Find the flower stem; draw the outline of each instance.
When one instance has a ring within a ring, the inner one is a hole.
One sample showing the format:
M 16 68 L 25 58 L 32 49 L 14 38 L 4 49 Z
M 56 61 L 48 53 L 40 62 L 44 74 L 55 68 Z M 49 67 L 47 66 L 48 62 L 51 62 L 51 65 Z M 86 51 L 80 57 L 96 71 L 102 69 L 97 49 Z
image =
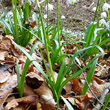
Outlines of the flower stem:
M 49 34 L 48 31 L 49 33 L 49 28 L 48 23 L 49 19 L 48 6 L 49 0 L 47 0 L 47 40 L 49 43 Z
M 39 13 L 41 21 L 43 31 L 45 43 L 46 53 L 47 51 L 47 56 L 49 64 L 52 77 L 53 81 L 54 86 L 55 84 L 55 80 L 52 67 L 51 61 L 49 53 L 48 45 L 47 40 L 46 32 L 44 24 L 42 15 L 41 10 L 39 3 L 39 2 L 40 1 L 36 0 L 36 3 L 39 10 Z
M 60 4 L 60 0 L 58 0 L 58 5 L 57 16 L 57 20 L 58 32 L 58 36 L 59 48 L 61 44 L 60 43 L 60 34 L 59 29 L 60 31 L 60 27 L 59 14 Z M 62 51 L 60 49 L 60 53 L 62 56 Z

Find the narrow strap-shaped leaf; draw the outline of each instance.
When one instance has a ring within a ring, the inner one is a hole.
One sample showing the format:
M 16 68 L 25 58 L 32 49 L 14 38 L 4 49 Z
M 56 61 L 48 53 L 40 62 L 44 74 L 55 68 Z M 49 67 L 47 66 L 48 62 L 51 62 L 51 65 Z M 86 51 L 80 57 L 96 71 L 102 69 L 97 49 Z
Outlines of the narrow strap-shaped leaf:
M 66 105 L 67 105 L 68 110 L 74 110 L 70 103 L 62 96 L 61 97 Z
M 65 61 L 63 61 L 58 74 L 56 83 L 55 86 L 57 92 L 59 88 L 61 83 L 64 78 L 65 75 L 63 74 L 66 67 L 66 65 Z
M 92 64 L 89 71 L 86 79 L 87 79 L 88 84 L 90 84 L 94 71 L 94 70 L 96 66 L 96 64 L 98 60 L 98 57 Z M 85 82 L 82 93 L 82 95 L 85 95 L 88 89 L 88 86 L 86 82 Z
M 74 74 L 66 79 L 60 86 L 59 90 L 58 95 L 59 96 L 64 86 L 71 80 L 79 75 L 91 65 L 94 61 L 95 60 L 99 57 L 105 55 L 101 53 L 102 54 L 98 55 L 91 60 L 86 66 L 79 71 Z
M 20 82 L 21 78 L 20 80 L 20 74 L 19 70 L 18 59 L 16 62 L 16 66 L 17 76 L 18 88 L 20 88 Z

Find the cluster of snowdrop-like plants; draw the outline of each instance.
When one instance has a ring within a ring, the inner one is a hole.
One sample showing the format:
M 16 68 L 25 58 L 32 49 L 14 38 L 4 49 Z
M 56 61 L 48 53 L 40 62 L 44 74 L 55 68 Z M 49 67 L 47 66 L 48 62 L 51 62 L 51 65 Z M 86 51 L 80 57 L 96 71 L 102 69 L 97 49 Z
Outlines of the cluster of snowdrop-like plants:
M 52 91 L 56 102 L 57 102 L 57 110 L 59 109 L 59 100 L 61 96 L 61 92 L 62 92 L 64 86 L 75 77 L 79 77 L 79 75 L 89 67 L 90 67 L 89 73 L 87 73 L 91 76 L 87 76 L 87 80 L 90 85 L 90 82 L 96 65 L 99 57 L 104 55 L 104 53 L 101 47 L 104 43 L 108 42 L 108 40 L 101 43 L 100 40 L 100 36 L 101 35 L 94 31 L 96 31 L 96 27 L 97 23 L 95 22 L 90 23 L 87 29 L 85 34 L 84 41 L 81 42 L 82 48 L 80 48 L 79 44 L 75 41 L 71 42 L 76 45 L 77 49 L 77 51 L 75 50 L 74 54 L 68 55 L 65 51 L 65 54 L 62 50 L 62 47 L 67 47 L 67 42 L 63 41 L 61 41 L 61 36 L 60 17 L 60 12 L 59 14 L 60 8 L 60 0 L 57 1 L 58 5 L 57 10 L 58 8 L 57 15 L 57 27 L 56 25 L 51 28 L 49 26 L 49 11 L 53 11 L 54 7 L 53 5 L 49 3 L 49 0 L 42 0 L 40 3 L 39 0 L 25 0 L 25 9 L 23 10 L 24 14 L 24 20 L 22 23 L 22 18 L 18 19 L 17 1 L 13 0 L 13 8 L 14 22 L 13 24 L 15 28 L 15 32 L 14 32 L 17 37 L 16 39 L 19 39 L 22 31 L 23 36 L 23 40 L 20 39 L 20 43 L 16 44 L 17 42 L 12 41 L 14 45 L 20 49 L 27 57 L 23 72 L 22 71 L 22 75 L 20 78 L 19 70 L 19 66 L 18 60 L 16 64 L 18 81 L 18 85 L 20 96 L 21 98 L 23 95 L 24 86 L 26 74 L 31 63 L 36 67 L 46 80 Z M 35 44 L 34 45 L 30 52 L 31 53 L 27 53 L 22 47 L 17 44 L 19 44 L 23 41 L 25 42 L 24 34 L 25 31 L 28 37 L 29 35 L 29 39 L 26 39 L 29 41 L 32 36 L 37 36 L 37 41 L 38 39 L 41 45 L 42 42 L 43 46 L 43 47 L 46 51 L 46 55 L 47 59 L 44 58 L 42 50 L 39 45 L 39 43 Z M 77 63 L 80 65 L 80 59 L 85 56 L 86 58 L 88 54 L 95 55 L 95 57 L 87 63 L 86 62 L 84 67 L 75 71 L 73 75 L 69 73 L 73 70 L 74 63 L 77 59 Z M 31 26 L 30 27 L 29 16 L 29 2 L 32 3 L 30 2 L 36 3 L 37 7 L 38 7 L 39 15 L 37 20 L 35 19 L 36 17 L 34 13 L 34 17 L 35 22 L 31 22 Z M 40 54 L 43 60 L 43 63 L 46 69 L 46 74 L 44 71 L 39 65 L 38 62 L 33 59 L 31 55 L 36 48 L 36 46 L 39 48 Z M 109 19 L 109 11 L 110 5 L 106 3 L 103 6 L 103 11 L 101 15 L 101 18 L 105 18 L 102 21 L 108 16 L 108 21 Z M 60 67 L 56 81 L 55 78 L 54 73 L 53 66 L 55 63 L 59 63 Z M 66 0 L 67 6 L 68 6 L 77 2 L 79 0 Z M 46 11 L 46 13 L 43 17 L 41 6 L 42 8 L 43 3 L 44 3 Z M 86 83 L 83 90 L 83 94 L 86 94 L 88 87 Z M 64 58 L 68 56 L 70 60 L 67 66 Z M 35 29 L 37 31 L 33 32 L 32 23 L 34 23 L 35 26 L 37 21 L 37 25 Z M 73 110 L 73 109 L 69 104 L 69 107 L 67 103 L 67 106 L 69 110 Z M 70 74 L 68 78 L 65 78 L 66 74 Z M 63 16 L 62 14 L 61 19 L 65 19 L 65 18 L 64 14 Z M 21 15 L 22 10 L 20 10 L 19 18 Z M 92 9 L 95 13 L 96 8 Z M 44 19 L 44 17 L 47 21 L 45 24 Z M 30 33 L 29 29 L 31 29 L 32 30 Z M 93 51 L 97 52 L 96 55 Z M 19 29 L 21 30 L 19 34 Z M 45 5 L 44 1 L 45 2 L 47 3 Z M 27 21 L 29 22 L 27 24 L 26 20 Z M 50 38 L 48 37 L 53 36 Z M 66 100 L 63 98 L 62 98 L 62 99 Z M 84 53 L 83 55 L 81 54 Z

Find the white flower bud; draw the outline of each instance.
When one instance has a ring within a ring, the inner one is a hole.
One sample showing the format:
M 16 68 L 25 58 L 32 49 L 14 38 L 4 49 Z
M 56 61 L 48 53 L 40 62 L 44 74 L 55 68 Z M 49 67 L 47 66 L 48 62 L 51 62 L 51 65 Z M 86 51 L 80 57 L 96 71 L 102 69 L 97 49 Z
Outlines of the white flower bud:
M 102 12 L 101 14 L 101 18 L 107 18 L 107 16 L 106 12 Z
M 100 27 L 102 25 L 106 25 L 106 21 L 103 19 L 102 18 L 99 22 Z
M 92 10 L 94 13 L 96 11 L 96 7 L 93 7 Z
M 65 16 L 63 15 L 62 14 L 61 19 L 65 19 Z
M 44 17 L 44 19 L 47 19 L 47 14 L 45 14 Z
M 48 4 L 48 9 L 49 11 L 53 10 L 53 5 L 49 3 Z M 45 8 L 46 10 L 47 12 L 47 4 Z
M 104 12 L 105 10 L 107 13 L 108 9 L 110 9 L 110 4 L 106 3 L 105 2 L 102 8 Z
M 73 4 L 77 2 L 79 0 L 66 0 L 66 4 L 69 6 L 71 4 Z

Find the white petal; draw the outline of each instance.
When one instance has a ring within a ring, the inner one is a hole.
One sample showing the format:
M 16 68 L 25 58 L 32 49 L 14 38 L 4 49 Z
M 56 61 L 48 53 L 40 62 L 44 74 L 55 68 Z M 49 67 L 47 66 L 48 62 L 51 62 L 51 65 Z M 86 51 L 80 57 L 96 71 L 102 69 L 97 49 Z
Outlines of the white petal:
M 96 7 L 93 7 L 92 11 L 95 12 L 96 11 Z
M 53 10 L 53 5 L 49 3 L 48 5 L 48 9 L 49 11 Z M 46 10 L 47 12 L 47 4 L 45 8 Z
M 107 18 L 107 16 L 106 12 L 102 12 L 101 14 L 101 18 Z
M 47 19 L 47 14 L 45 14 L 44 17 L 44 19 Z
M 105 2 L 102 8 L 104 12 L 105 10 L 107 13 L 108 9 L 110 9 L 110 4 L 106 3 Z
M 62 14 L 61 19 L 65 19 L 65 16 L 63 15 Z

